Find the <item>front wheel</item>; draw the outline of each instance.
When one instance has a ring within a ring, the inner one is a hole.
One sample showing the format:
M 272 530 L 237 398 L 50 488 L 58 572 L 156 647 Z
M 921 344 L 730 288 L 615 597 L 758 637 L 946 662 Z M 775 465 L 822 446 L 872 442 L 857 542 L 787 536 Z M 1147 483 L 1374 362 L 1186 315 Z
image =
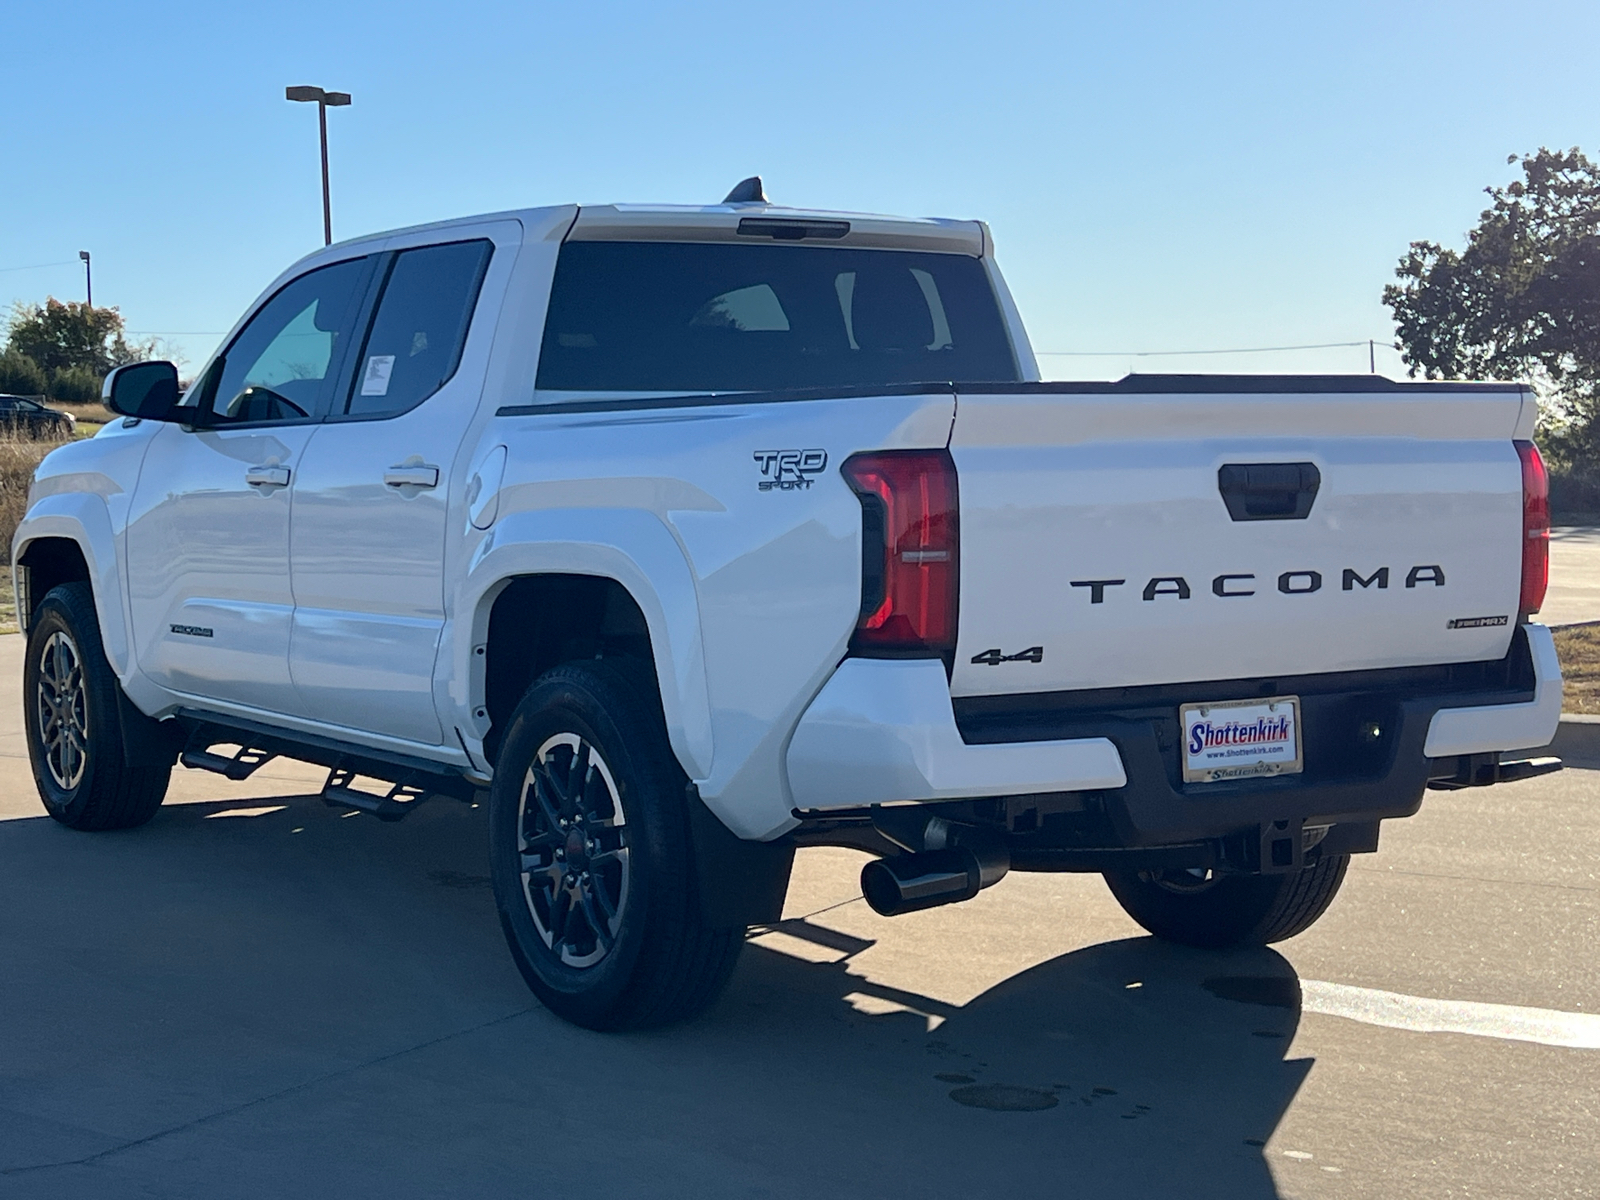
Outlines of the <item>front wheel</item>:
M 1349 864 L 1349 855 L 1326 856 L 1294 873 L 1263 875 L 1220 875 L 1205 870 L 1105 871 L 1106 883 L 1127 914 L 1153 935 L 1167 941 L 1198 948 L 1215 949 L 1280 942 L 1305 931 L 1321 917 L 1339 891 Z
M 29 629 L 24 676 L 24 719 L 29 755 L 38 790 L 50 817 L 75 830 L 96 831 L 131 828 L 149 821 L 165 797 L 176 750 L 167 730 L 128 703 L 104 654 L 92 593 L 87 583 L 70 583 L 53 588 L 41 602 Z
M 501 923 L 514 958 L 530 988 L 547 1008 L 573 1023 L 599 1031 L 656 1026 L 691 1017 L 714 1001 L 729 978 L 743 944 L 745 928 L 715 928 L 704 920 L 696 893 L 684 776 L 668 746 L 663 721 L 641 675 L 603 660 L 555 667 L 533 684 L 511 718 L 497 763 L 490 801 L 492 880 Z

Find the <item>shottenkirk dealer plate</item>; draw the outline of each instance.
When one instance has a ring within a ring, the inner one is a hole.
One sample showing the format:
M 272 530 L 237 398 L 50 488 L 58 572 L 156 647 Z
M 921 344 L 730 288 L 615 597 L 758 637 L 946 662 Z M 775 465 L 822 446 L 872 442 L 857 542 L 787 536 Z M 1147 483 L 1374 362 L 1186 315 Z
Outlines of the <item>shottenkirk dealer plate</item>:
M 1185 783 L 1206 783 L 1243 778 L 1298 773 L 1303 770 L 1298 697 L 1284 696 L 1275 698 L 1182 705 L 1179 711 L 1183 734 L 1183 778 Z

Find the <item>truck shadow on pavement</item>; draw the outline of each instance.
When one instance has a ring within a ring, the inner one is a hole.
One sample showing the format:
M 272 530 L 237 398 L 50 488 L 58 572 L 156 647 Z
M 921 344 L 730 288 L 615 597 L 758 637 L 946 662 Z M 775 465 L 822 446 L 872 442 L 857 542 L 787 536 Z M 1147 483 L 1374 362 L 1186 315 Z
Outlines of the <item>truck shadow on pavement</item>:
M 1255 1200 L 1278 1195 L 1262 1151 L 1311 1065 L 1284 1057 L 1299 1020 L 1298 980 L 1271 950 L 1209 956 L 1135 938 L 1089 947 L 1034 966 L 959 1007 L 873 979 L 855 962 L 859 940 L 808 922 L 785 922 L 784 931 L 821 946 L 821 963 L 751 945 L 726 996 L 704 1019 L 677 1029 L 612 1037 L 569 1028 L 534 1004 L 505 953 L 487 884 L 482 812 L 436 800 L 398 827 L 340 815 L 307 796 L 168 806 L 144 830 L 77 836 L 42 817 L 0 822 L 0 956 L 8 982 L 0 997 L 0 1191 L 10 1196 L 234 1195 L 447 1196 L 1210 1196 Z

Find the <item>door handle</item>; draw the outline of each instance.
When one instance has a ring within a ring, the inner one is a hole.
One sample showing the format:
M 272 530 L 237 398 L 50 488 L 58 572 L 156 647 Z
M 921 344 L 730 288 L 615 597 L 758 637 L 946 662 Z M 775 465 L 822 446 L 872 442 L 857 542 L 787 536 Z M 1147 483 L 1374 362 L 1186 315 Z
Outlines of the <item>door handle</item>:
M 252 487 L 284 487 L 289 484 L 291 476 L 290 469 L 286 466 L 271 465 L 273 466 L 253 466 L 246 470 L 246 482 Z
M 436 465 L 409 465 L 392 466 L 386 470 L 383 477 L 386 485 L 397 488 L 402 487 L 433 488 L 438 485 L 440 472 Z

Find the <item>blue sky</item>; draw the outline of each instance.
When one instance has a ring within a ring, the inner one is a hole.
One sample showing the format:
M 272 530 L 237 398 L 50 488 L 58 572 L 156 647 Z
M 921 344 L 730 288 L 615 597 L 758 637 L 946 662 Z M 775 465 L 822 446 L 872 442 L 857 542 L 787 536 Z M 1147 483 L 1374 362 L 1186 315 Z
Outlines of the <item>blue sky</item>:
M 353 93 L 353 107 L 330 112 L 335 237 L 468 213 L 567 201 L 717 201 L 739 177 L 761 172 L 774 199 L 808 206 L 987 219 L 1037 349 L 1119 353 L 1042 360 L 1057 377 L 1113 378 L 1137 370 L 1366 370 L 1366 347 L 1266 355 L 1131 359 L 1125 352 L 1291 345 L 1393 337 L 1379 293 L 1411 239 L 1458 243 L 1485 203 L 1481 188 L 1511 178 L 1506 156 L 1546 145 L 1600 153 L 1600 95 L 1591 58 L 1600 38 L 1600 5 L 1577 3 L 987 3 L 652 4 L 350 3 L 144 3 L 8 4 L 0 15 L 6 99 L 0 114 L 0 300 L 83 299 L 78 249 L 94 253 L 96 301 L 120 306 L 131 329 L 169 335 L 195 367 L 262 286 L 321 239 L 315 108 L 284 101 L 285 85 L 307 83 Z M 1379 348 L 1379 369 L 1398 374 L 1398 356 Z

